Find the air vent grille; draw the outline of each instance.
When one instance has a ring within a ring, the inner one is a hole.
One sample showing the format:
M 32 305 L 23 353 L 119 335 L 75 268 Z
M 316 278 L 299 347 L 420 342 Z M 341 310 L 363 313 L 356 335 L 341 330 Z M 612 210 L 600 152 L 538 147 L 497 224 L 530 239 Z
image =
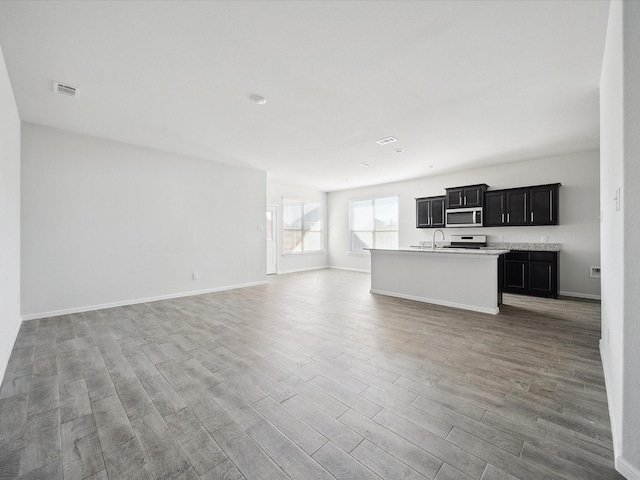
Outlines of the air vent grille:
M 74 97 L 78 96 L 77 95 L 77 88 L 69 85 L 60 83 L 58 82 L 54 82 L 54 91 L 59 94 Z
M 390 137 L 386 137 L 378 140 L 375 142 L 380 145 L 384 145 L 395 142 L 398 140 L 394 137 L 392 136 L 388 136 Z

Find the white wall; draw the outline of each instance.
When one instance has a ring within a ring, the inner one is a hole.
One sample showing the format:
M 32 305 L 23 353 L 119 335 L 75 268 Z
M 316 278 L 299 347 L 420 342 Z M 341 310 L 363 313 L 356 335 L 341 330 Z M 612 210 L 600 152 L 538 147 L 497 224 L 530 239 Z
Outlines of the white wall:
M 277 273 L 284 273 L 321 268 L 328 267 L 327 219 L 327 196 L 326 192 L 316 190 L 275 181 L 268 179 L 267 186 L 267 204 L 278 206 L 277 232 Z M 306 253 L 284 254 L 282 233 L 283 229 L 283 197 L 317 201 L 323 204 L 323 210 L 325 233 L 324 242 L 325 250 L 321 253 Z
M 1 48 L 0 51 L 0 381 L 2 380 L 20 325 L 20 158 L 20 120 Z
M 638 256 L 640 249 L 640 199 L 635 192 L 640 178 L 640 88 L 640 2 L 632 1 L 613 1 L 611 5 L 600 88 L 601 104 L 601 144 L 602 160 L 601 167 L 602 239 L 602 328 L 601 351 L 607 387 L 617 469 L 629 479 L 640 479 L 640 376 L 637 369 L 640 364 L 640 264 Z M 614 200 L 619 190 L 621 198 L 618 209 Z
M 624 4 L 623 28 L 624 32 L 624 177 L 623 193 L 625 229 L 624 260 L 625 264 L 624 283 L 625 306 L 624 311 L 624 372 L 622 457 L 628 465 L 634 468 L 636 478 L 640 479 L 640 375 L 637 370 L 640 363 L 640 254 L 640 197 L 634 192 L 640 184 L 640 2 L 627 0 Z
M 620 210 L 616 210 L 616 203 L 613 199 L 623 184 L 624 149 L 623 144 L 623 88 L 622 3 L 612 2 L 610 12 L 600 86 L 601 181 L 601 193 L 602 225 L 601 231 L 602 285 L 602 317 L 601 350 L 607 383 L 610 411 L 615 413 L 611 415 L 615 451 L 619 455 L 622 412 L 623 341 L 623 313 L 624 299 L 623 288 L 624 262 L 624 222 L 623 211 L 624 205 L 620 202 Z
M 560 182 L 559 213 L 560 225 L 540 227 L 500 227 L 465 229 L 446 228 L 447 240 L 451 234 L 469 233 L 486 234 L 489 241 L 498 241 L 501 235 L 504 242 L 541 242 L 541 235 L 546 235 L 549 242 L 563 244 L 559 259 L 559 291 L 564 294 L 574 294 L 591 298 L 600 298 L 600 281 L 589 277 L 589 266 L 599 266 L 599 151 L 588 151 L 574 154 L 504 165 L 499 165 L 371 187 L 329 193 L 329 230 L 330 266 L 335 267 L 369 271 L 370 265 L 369 254 L 348 254 L 348 200 L 377 195 L 400 195 L 399 241 L 400 247 L 415 244 L 422 240 L 430 240 L 434 229 L 416 229 L 415 224 L 415 198 L 436 195 L 444 195 L 444 188 L 481 183 L 487 183 L 491 189 L 498 189 Z
M 254 284 L 265 281 L 266 249 L 263 229 L 266 204 L 266 174 L 260 171 L 181 156 L 31 124 L 22 125 L 22 309 L 23 319 L 104 306 Z M 192 280 L 192 272 L 199 272 L 199 280 Z

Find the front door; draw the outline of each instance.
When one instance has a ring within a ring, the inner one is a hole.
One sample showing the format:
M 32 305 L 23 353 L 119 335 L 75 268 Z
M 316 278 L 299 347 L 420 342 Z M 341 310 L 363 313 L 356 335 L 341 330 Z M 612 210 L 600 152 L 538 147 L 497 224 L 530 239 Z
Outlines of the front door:
M 277 206 L 273 205 L 268 205 L 266 213 L 266 242 L 267 254 L 266 256 L 267 260 L 266 271 L 267 275 L 277 273 L 277 237 L 276 233 L 277 219 Z

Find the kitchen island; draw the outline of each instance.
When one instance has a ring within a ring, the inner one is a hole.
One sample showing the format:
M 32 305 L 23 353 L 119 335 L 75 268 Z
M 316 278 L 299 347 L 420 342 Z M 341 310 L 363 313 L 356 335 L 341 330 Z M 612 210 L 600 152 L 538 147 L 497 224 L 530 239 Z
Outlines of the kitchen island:
M 428 248 L 420 249 L 408 247 L 395 249 L 370 249 L 371 257 L 371 293 L 396 297 L 475 311 L 492 314 L 498 314 L 501 298 L 499 275 L 499 260 L 501 255 L 509 252 L 509 250 L 483 249 Z

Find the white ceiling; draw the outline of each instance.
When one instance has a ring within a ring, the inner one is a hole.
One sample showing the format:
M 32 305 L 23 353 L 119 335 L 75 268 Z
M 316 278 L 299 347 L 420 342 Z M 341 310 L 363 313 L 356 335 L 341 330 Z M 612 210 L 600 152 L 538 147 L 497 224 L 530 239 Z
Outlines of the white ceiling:
M 266 170 L 273 179 L 330 191 L 441 173 L 452 170 L 598 148 L 599 123 L 598 89 L 609 6 L 609 0 L 472 1 L 258 1 L 0 2 L 0 40 L 22 120 L 162 150 Z M 53 94 L 53 80 L 79 87 L 78 99 Z M 252 93 L 264 96 L 269 101 L 260 107 L 247 100 Z M 381 147 L 374 141 L 392 135 L 399 141 Z M 370 168 L 359 167 L 361 161 L 375 164 Z

